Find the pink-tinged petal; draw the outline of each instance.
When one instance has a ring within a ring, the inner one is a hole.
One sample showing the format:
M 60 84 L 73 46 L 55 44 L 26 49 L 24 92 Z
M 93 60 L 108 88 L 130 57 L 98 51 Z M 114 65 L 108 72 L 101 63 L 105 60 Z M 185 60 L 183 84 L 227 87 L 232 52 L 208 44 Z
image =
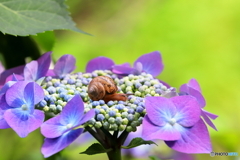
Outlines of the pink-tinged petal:
M 173 126 L 168 123 L 165 124 L 167 125 L 161 126 L 156 126 L 155 123 L 154 125 L 150 119 L 151 115 L 149 116 L 145 116 L 143 120 L 143 127 L 142 138 L 146 140 L 152 140 L 156 139 L 167 140 L 176 140 L 180 139 L 181 135 L 179 131 L 178 130 L 179 127 L 182 127 L 177 124 L 176 124 Z
M 25 102 L 23 98 L 24 96 L 24 92 L 23 94 L 24 89 L 28 82 L 24 81 L 19 81 L 17 82 L 8 89 L 6 93 L 6 101 L 9 106 L 14 107 L 21 107 L 24 103 L 25 105 Z
M 164 126 L 169 119 L 173 118 L 176 113 L 176 109 L 174 105 L 168 98 L 160 97 L 146 97 L 145 99 L 145 103 L 147 114 L 148 114 L 151 121 L 153 123 L 158 126 Z
M 190 79 L 190 80 L 187 85 L 192 88 L 200 92 L 201 94 L 201 89 L 199 84 L 196 79 Z
M 15 81 L 8 81 L 8 82 L 4 84 L 5 85 L 1 88 L 0 92 L 0 96 L 1 95 L 5 94 L 8 89 L 14 84 L 17 82 Z
M 112 68 L 112 72 L 116 74 L 124 75 L 128 75 L 134 73 L 135 69 L 130 67 L 122 66 L 118 65 L 114 65 Z
M 41 151 L 45 158 L 49 157 L 54 154 L 60 151 L 65 148 L 73 142 L 83 131 L 83 130 L 81 127 L 80 129 L 72 130 L 59 137 L 55 138 L 45 138 L 44 143 L 41 149 Z
M 14 73 L 17 74 L 22 75 L 23 74 L 23 70 L 25 66 L 23 65 L 21 66 L 15 67 L 4 71 L 4 72 L 1 73 L 0 78 L 0 84 L 1 86 L 4 85 L 5 81 L 6 83 L 6 78 Z
M 203 109 L 201 110 L 210 118 L 214 120 L 219 116 L 217 115 L 216 115 L 207 111 Z
M 95 116 L 95 111 L 96 110 L 92 109 L 91 110 L 86 113 L 85 113 L 80 122 L 80 124 L 83 124 L 88 121 Z
M 188 94 L 194 96 L 197 100 L 200 106 L 201 108 L 202 106 L 202 108 L 206 106 L 206 102 L 205 99 L 201 93 L 196 90 L 192 88 L 188 88 Z
M 44 134 L 44 137 L 49 138 L 55 138 L 60 136 L 64 134 L 68 129 L 66 126 L 59 123 L 60 122 L 60 118 L 62 117 L 58 116 L 55 116 L 57 117 L 54 117 L 44 122 L 41 126 L 41 132 L 43 136 Z
M 145 71 L 145 72 L 150 74 L 154 77 L 158 76 L 162 71 L 164 66 L 163 65 L 161 56 L 160 52 L 156 51 L 152 52 L 147 54 L 145 54 L 141 56 L 136 60 L 134 64 L 134 69 L 139 61 L 141 63 L 143 67 L 143 71 Z
M 4 116 L 5 110 L 0 109 L 0 129 L 3 129 L 10 128 L 10 127 L 4 118 Z
M 194 97 L 186 95 L 187 96 L 180 96 L 172 97 L 171 100 L 174 104 L 176 107 L 178 112 L 177 113 L 174 118 L 176 119 L 179 124 L 185 127 L 189 127 L 194 125 L 195 123 L 199 121 L 201 113 L 201 109 L 197 101 Z
M 212 128 L 217 131 L 218 131 L 216 127 L 213 123 L 205 113 L 205 111 L 204 113 L 203 110 L 201 115 L 206 123 Z
M 25 137 L 31 132 L 35 130 L 40 127 L 44 120 L 44 114 L 43 112 L 39 110 L 36 110 L 32 113 L 34 114 L 29 114 L 21 109 L 7 109 L 4 114 L 4 118 L 7 122 L 10 127 L 21 137 Z
M 168 146 L 173 149 L 180 152 L 187 153 L 210 153 L 212 150 L 211 143 L 208 130 L 202 119 L 200 119 L 193 127 L 187 128 L 183 128 L 183 130 L 181 132 L 181 139 L 174 141 L 165 141 Z
M 44 54 L 37 60 L 39 68 L 38 69 L 38 75 L 37 79 L 38 79 L 46 75 L 49 69 L 51 61 L 51 56 L 52 52 L 47 52 Z
M 114 61 L 109 58 L 103 57 L 98 57 L 96 58 L 95 58 L 89 61 L 86 67 L 86 72 L 93 72 L 95 70 L 111 70 L 113 65 L 114 65 Z
M 33 81 L 37 80 L 38 76 L 37 78 L 38 70 L 38 66 L 39 68 L 38 63 L 37 61 L 31 61 L 30 63 L 26 64 L 25 68 L 24 69 L 24 77 L 26 81 Z
M 59 58 L 55 65 L 54 70 L 55 74 L 59 77 L 62 77 L 69 73 L 70 73 L 75 70 L 76 66 L 75 63 L 76 65 L 76 61 L 75 57 L 71 56 L 73 55 L 66 54 Z
M 27 103 L 29 106 L 33 106 L 38 103 L 42 100 L 44 99 L 44 92 L 42 88 L 36 83 L 35 82 L 32 82 L 28 83 L 24 89 L 24 98 Z

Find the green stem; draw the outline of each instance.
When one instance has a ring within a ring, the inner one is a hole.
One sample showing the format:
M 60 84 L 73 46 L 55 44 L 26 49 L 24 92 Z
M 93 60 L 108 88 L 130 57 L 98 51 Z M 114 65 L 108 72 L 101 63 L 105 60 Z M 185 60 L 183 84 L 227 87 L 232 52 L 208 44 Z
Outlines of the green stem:
M 111 160 L 121 160 L 122 159 L 121 156 L 121 148 L 119 147 L 114 148 L 112 151 L 107 152 L 108 159 Z

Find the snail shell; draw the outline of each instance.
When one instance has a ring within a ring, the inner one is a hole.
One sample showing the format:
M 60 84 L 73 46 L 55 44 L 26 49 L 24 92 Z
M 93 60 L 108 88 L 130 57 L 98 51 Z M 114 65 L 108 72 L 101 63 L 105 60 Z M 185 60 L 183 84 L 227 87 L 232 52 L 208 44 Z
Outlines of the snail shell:
M 95 77 L 90 83 L 88 87 L 88 94 L 91 99 L 95 101 L 96 101 L 104 98 L 106 94 L 112 94 L 116 92 L 118 90 L 116 85 L 114 81 L 110 77 L 104 76 L 97 76 L 99 77 Z
M 104 100 L 105 102 L 106 103 L 111 100 L 126 101 L 127 99 L 127 94 L 124 94 L 116 93 L 118 89 L 114 81 L 110 77 L 104 76 L 97 76 L 99 77 L 95 77 L 90 83 L 88 87 L 88 94 L 89 96 L 93 101 Z

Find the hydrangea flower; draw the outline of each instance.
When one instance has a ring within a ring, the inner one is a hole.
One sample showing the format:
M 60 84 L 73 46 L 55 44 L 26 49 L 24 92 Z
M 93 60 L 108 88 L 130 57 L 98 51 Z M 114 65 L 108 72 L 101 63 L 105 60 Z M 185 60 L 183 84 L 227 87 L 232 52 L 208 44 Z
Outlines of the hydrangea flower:
M 42 147 L 42 152 L 45 158 L 50 156 L 58 152 L 66 147 L 71 143 L 82 133 L 84 129 L 80 128 L 76 129 L 76 127 L 78 127 L 86 122 L 95 116 L 95 111 L 91 110 L 85 114 L 84 113 L 84 105 L 82 100 L 79 96 L 78 94 L 71 99 L 63 109 L 60 115 L 54 117 L 48 120 L 41 125 L 41 133 L 46 137 L 44 141 L 44 143 Z
M 196 79 L 192 79 L 186 84 L 181 85 L 180 90 L 181 93 L 186 93 L 184 94 L 190 95 L 196 98 L 201 108 L 201 115 L 207 124 L 211 127 L 217 131 L 217 129 L 216 127 L 210 119 L 210 118 L 213 119 L 213 120 L 217 118 L 218 116 L 203 109 L 206 105 L 206 101 L 201 92 L 201 89 L 199 84 Z
M 160 52 L 156 51 L 140 56 L 134 63 L 134 65 L 133 67 L 129 67 L 131 66 L 126 64 L 122 65 L 117 65 L 113 66 L 113 70 L 112 68 L 113 73 L 121 75 L 127 75 L 131 74 L 138 75 L 142 72 L 145 72 L 150 74 L 154 77 L 158 76 L 162 71 L 164 66 L 163 65 L 161 56 Z
M 34 109 L 35 105 L 41 101 L 44 97 L 43 89 L 37 84 L 34 82 L 19 81 L 14 84 L 7 90 L 5 95 L 1 99 L 1 109 L 2 107 L 1 113 L 8 125 L 21 137 L 25 137 L 31 132 L 38 128 L 42 123 L 44 119 L 44 114 L 42 111 Z M 2 128 L 4 127 L 3 125 Z
M 48 72 L 51 61 L 51 53 L 53 52 L 48 52 L 44 54 L 39 58 L 39 59 L 35 61 L 31 61 L 30 63 L 26 64 L 26 65 L 23 72 L 24 78 L 26 81 L 36 81 L 42 77 L 44 77 L 47 73 Z
M 190 96 L 177 96 L 172 98 L 156 97 L 146 97 L 145 102 L 147 114 L 143 120 L 143 128 L 142 137 L 146 140 L 160 139 L 165 141 L 168 146 L 177 151 L 185 153 L 209 153 L 212 151 L 210 141 L 209 134 L 206 126 L 200 117 L 201 111 L 200 107 L 198 103 L 194 97 Z

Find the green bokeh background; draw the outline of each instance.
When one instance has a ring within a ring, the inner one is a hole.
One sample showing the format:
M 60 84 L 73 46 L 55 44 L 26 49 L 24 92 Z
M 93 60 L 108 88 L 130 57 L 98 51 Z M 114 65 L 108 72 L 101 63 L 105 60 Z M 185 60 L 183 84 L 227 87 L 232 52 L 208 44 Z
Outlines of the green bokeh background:
M 61 31 L 55 32 L 56 38 L 55 44 L 53 50 L 53 56 L 55 60 L 64 54 L 73 54 L 77 59 L 77 71 L 85 71 L 85 66 L 89 60 L 98 56 L 105 56 L 111 58 L 118 64 L 126 62 L 133 63 L 140 55 L 157 50 L 161 52 L 165 67 L 159 78 L 172 86 L 177 88 L 182 84 L 187 82 L 192 78 L 196 78 L 200 84 L 207 103 L 206 110 L 220 116 L 214 122 L 218 129 L 217 133 L 211 127 L 209 130 L 213 146 L 213 151 L 218 152 L 236 152 L 240 155 L 240 100 L 239 93 L 240 85 L 239 81 L 240 77 L 240 0 L 211 0 L 191 1 L 169 0 L 145 0 L 131 1 L 127 0 L 115 1 L 93 0 L 73 0 L 67 2 L 70 11 L 74 20 L 79 28 L 93 35 L 89 36 L 69 31 Z M 7 129 L 0 132 L 0 160 L 20 160 L 24 159 L 43 160 L 42 156 L 40 152 L 42 141 L 38 130 L 32 133 L 28 137 L 21 139 L 13 131 Z M 104 154 L 92 156 L 79 155 L 86 147 L 76 147 L 70 146 L 62 153 L 66 158 L 72 160 L 86 159 L 87 160 L 93 159 L 103 160 L 107 158 Z M 196 159 L 215 160 L 239 160 L 239 157 L 210 157 L 208 154 L 196 155 Z

